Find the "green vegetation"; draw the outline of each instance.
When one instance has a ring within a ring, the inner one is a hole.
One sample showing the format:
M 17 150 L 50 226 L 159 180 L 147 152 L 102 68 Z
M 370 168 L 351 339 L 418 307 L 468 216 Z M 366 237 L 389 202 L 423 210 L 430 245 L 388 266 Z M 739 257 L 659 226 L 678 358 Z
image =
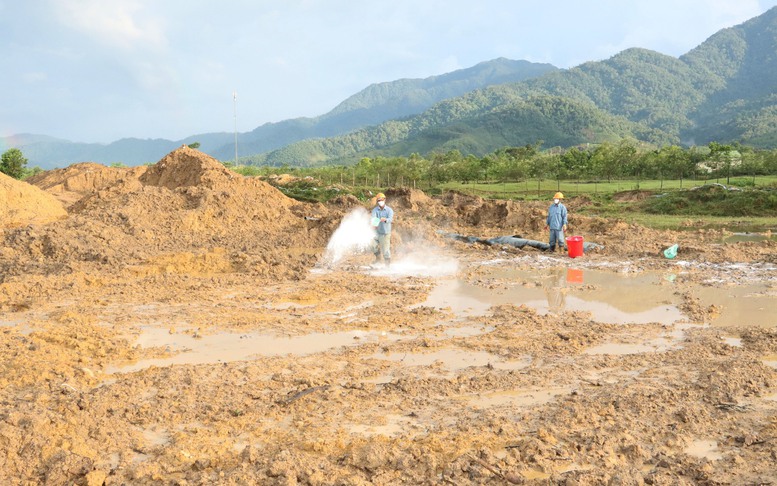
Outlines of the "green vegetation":
M 25 174 L 25 169 L 28 161 L 27 160 L 19 149 L 13 148 L 4 152 L 1 157 L 0 166 L 0 172 L 1 172 L 15 179 L 22 179 Z
M 687 191 L 666 193 L 646 200 L 640 205 L 640 209 L 648 213 L 674 215 L 713 216 L 739 216 L 743 217 L 758 216 L 768 216 L 777 217 L 777 190 L 754 189 L 738 190 L 733 190 L 720 185 L 706 185 Z
M 27 166 L 28 161 L 19 149 L 13 148 L 3 153 L 0 162 L 0 172 L 16 179 L 23 180 L 42 172 L 44 170 L 37 166 L 29 168 Z
M 555 147 L 540 151 L 541 142 L 514 147 L 506 147 L 480 157 L 471 154 L 466 156 L 457 150 L 432 154 L 427 158 L 414 153 L 408 157 L 364 157 L 353 165 L 333 165 L 303 168 L 260 166 L 242 166 L 240 170 L 247 175 L 265 175 L 287 173 L 310 176 L 330 184 L 337 183 L 368 187 L 404 186 L 430 189 L 436 187 L 451 188 L 458 184 L 465 186 L 476 186 L 483 192 L 519 193 L 544 192 L 543 184 L 550 186 L 590 183 L 596 193 L 604 183 L 614 183 L 620 191 L 626 179 L 633 180 L 634 189 L 656 189 L 687 188 L 690 180 L 731 184 L 732 179 L 754 186 L 757 176 L 777 175 L 777 151 L 758 150 L 740 145 L 722 145 L 714 142 L 708 147 L 694 147 L 687 150 L 677 146 L 665 146 L 658 148 L 632 140 L 623 139 L 615 143 L 579 146 L 566 149 Z M 509 183 L 517 184 L 508 190 Z
M 419 114 L 393 119 L 371 126 L 367 122 L 348 134 L 323 138 L 310 137 L 243 159 L 246 164 L 307 167 L 336 164 L 353 165 L 363 158 L 396 157 L 415 153 L 431 159 L 435 153 L 459 152 L 480 158 L 504 146 L 521 146 L 543 140 L 546 146 L 567 149 L 583 145 L 619 144 L 622 139 L 657 148 L 684 144 L 708 146 L 715 141 L 764 149 L 777 148 L 777 95 L 773 91 L 777 70 L 777 10 L 773 10 L 735 27 L 720 31 L 680 59 L 641 48 L 628 49 L 604 61 L 589 62 L 568 70 L 555 70 L 517 82 L 496 84 L 443 99 Z M 411 86 L 398 82 L 389 90 L 375 87 L 362 93 L 360 97 L 338 107 L 342 114 L 364 107 L 390 105 L 413 95 Z
M 657 228 L 682 228 L 689 218 L 702 218 L 709 227 L 732 224 L 732 217 L 749 230 L 756 228 L 773 228 L 777 209 L 777 151 L 759 150 L 737 144 L 725 145 L 712 142 L 710 146 L 685 149 L 673 145 L 657 149 L 634 141 L 622 140 L 614 143 L 575 147 L 565 150 L 557 147 L 542 151 L 540 142 L 517 147 L 507 147 L 481 157 L 454 151 L 425 158 L 420 156 L 362 158 L 357 164 L 301 168 L 294 167 L 242 166 L 232 169 L 244 175 L 261 177 L 274 184 L 274 175 L 285 174 L 293 176 L 293 182 L 278 184 L 278 188 L 290 197 L 306 201 L 323 201 L 347 193 L 360 197 L 391 187 L 412 187 L 436 194 L 450 190 L 491 198 L 521 200 L 547 200 L 550 194 L 560 190 L 569 199 L 583 197 L 584 202 L 577 211 L 581 214 L 620 218 Z

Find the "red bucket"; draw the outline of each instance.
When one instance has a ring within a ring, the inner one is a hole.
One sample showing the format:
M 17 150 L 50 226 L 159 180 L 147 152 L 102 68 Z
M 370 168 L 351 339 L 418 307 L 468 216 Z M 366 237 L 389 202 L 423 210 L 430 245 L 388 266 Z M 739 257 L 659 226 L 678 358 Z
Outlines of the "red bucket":
M 566 238 L 566 243 L 569 257 L 572 258 L 578 257 L 583 255 L 583 236 L 572 236 Z

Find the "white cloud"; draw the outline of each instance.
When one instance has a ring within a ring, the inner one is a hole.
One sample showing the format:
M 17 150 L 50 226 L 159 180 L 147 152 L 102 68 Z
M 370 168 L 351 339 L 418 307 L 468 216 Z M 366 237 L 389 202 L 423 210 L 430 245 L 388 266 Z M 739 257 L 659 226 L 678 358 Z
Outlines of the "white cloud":
M 154 49 L 165 49 L 168 44 L 163 28 L 163 22 L 158 18 L 144 14 L 143 2 L 135 0 L 52 0 L 51 5 L 62 24 L 84 34 L 101 43 L 128 51 Z

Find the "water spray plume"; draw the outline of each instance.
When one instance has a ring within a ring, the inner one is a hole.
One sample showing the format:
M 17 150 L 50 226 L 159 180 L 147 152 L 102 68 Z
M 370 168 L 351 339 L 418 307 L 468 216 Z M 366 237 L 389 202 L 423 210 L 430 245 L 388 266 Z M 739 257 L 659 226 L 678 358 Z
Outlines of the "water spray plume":
M 345 256 L 365 251 L 370 248 L 375 238 L 375 232 L 370 223 L 370 214 L 365 208 L 355 208 L 344 217 L 340 225 L 335 231 L 329 241 L 324 256 L 325 262 L 330 265 L 335 265 L 341 261 Z

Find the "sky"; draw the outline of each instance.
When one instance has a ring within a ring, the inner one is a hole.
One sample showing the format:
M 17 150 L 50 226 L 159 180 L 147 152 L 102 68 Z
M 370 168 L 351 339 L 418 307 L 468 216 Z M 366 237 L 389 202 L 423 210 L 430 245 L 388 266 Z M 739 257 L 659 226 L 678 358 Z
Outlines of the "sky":
M 124 138 L 181 140 L 192 135 L 213 132 L 246 132 L 266 123 L 324 114 L 352 95 L 374 83 L 439 75 L 500 57 L 551 64 L 562 69 L 608 58 L 627 48 L 642 47 L 679 58 L 721 29 L 738 25 L 777 5 L 775 0 L 233 0 L 0 0 L 0 137 L 24 133 L 43 134 L 76 142 L 107 143 Z

